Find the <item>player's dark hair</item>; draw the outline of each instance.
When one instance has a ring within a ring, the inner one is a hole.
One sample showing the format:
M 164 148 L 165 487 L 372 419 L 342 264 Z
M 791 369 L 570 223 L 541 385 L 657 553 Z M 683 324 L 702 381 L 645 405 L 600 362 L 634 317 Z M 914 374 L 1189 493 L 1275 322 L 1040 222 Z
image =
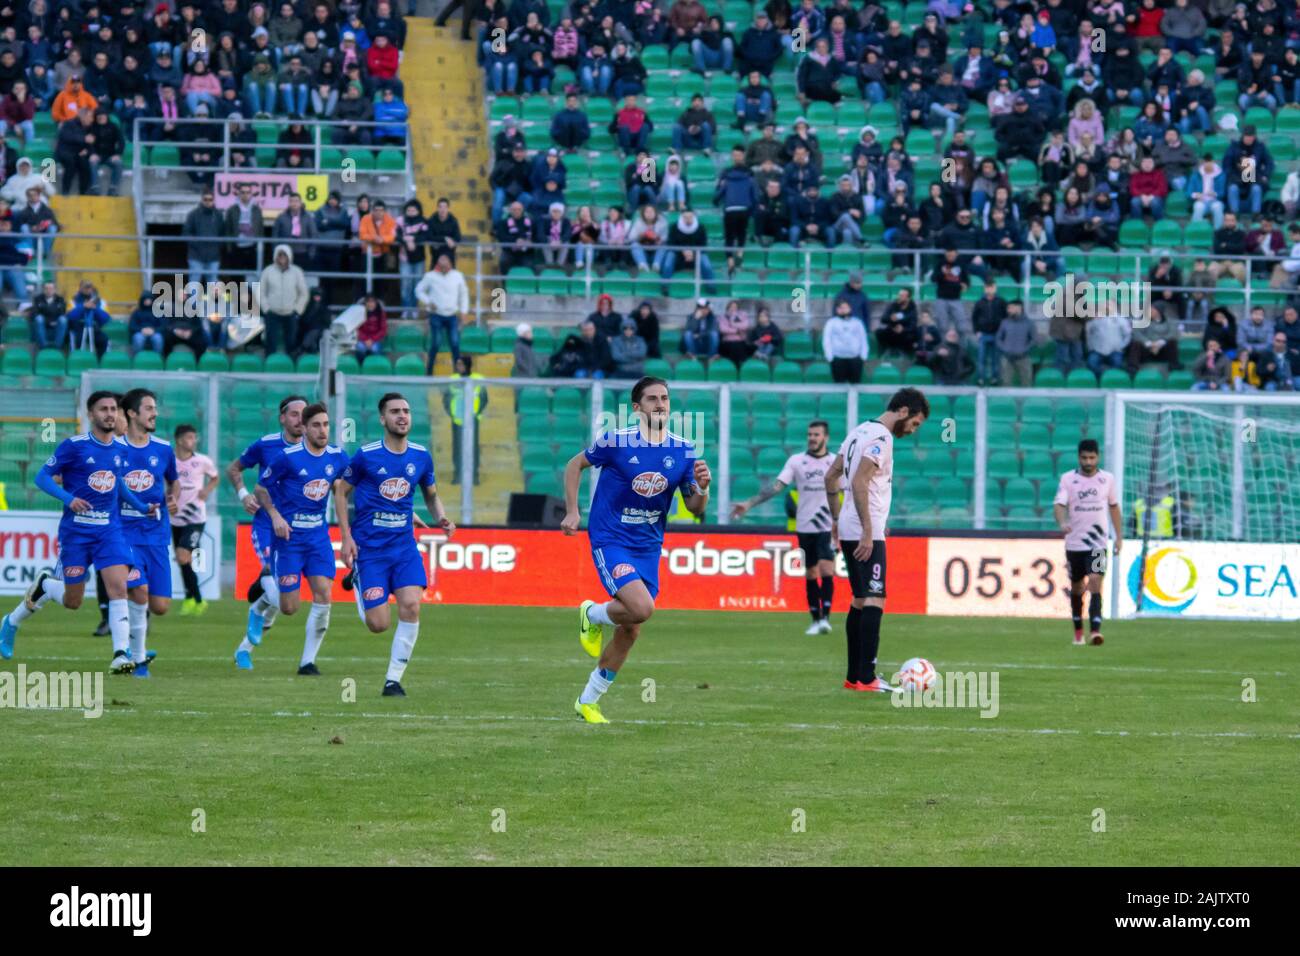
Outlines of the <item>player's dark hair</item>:
M 89 396 L 86 403 L 86 407 L 88 411 L 92 410 L 99 402 L 107 398 L 112 398 L 116 402 L 120 402 L 120 396 L 116 393 L 110 390 L 97 390 Z
M 906 407 L 912 416 L 919 413 L 928 418 L 931 412 L 929 401 L 920 390 L 912 387 L 906 387 L 898 390 L 891 398 L 887 407 L 887 411 L 896 411 L 902 408 Z
M 197 429 L 194 425 L 187 423 L 183 423 L 176 426 L 173 436 L 176 441 L 183 436 L 192 433 L 197 433 Z
M 668 383 L 663 379 L 652 376 L 643 376 L 633 387 L 631 391 L 631 400 L 633 404 L 639 404 L 644 391 L 648 388 L 655 385 L 664 385 L 666 388 Z
M 302 413 L 302 422 L 305 425 L 313 418 L 321 414 L 328 414 L 328 409 L 324 403 L 314 403 L 305 407 Z
M 1080 441 L 1076 452 L 1081 453 L 1090 452 L 1100 454 L 1099 444 L 1096 439 L 1086 438 Z
M 300 401 L 305 404 L 309 401 L 305 396 L 298 394 L 292 394 L 282 399 L 278 407 L 279 413 L 282 414 L 286 411 L 289 405 Z
M 388 403 L 395 400 L 406 400 L 405 396 L 398 392 L 391 392 L 383 394 L 378 403 L 378 411 L 383 414 Z
M 815 420 L 809 423 L 809 427 L 812 428 L 821 427 L 829 436 L 829 425 L 827 421 L 823 420 Z
M 119 404 L 122 409 L 127 412 L 138 412 L 142 403 L 145 398 L 153 398 L 157 401 L 157 396 L 150 390 L 143 388 L 133 388 L 119 398 Z

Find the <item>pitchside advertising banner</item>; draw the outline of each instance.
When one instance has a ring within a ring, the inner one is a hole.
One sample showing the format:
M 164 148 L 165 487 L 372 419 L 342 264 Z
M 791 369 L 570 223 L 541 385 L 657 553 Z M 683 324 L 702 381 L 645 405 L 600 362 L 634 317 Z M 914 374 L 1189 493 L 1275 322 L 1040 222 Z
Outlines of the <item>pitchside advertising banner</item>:
M 1141 594 L 1141 614 L 1180 617 L 1291 620 L 1300 619 L 1300 544 L 1257 544 L 1160 541 L 1149 543 L 1144 561 L 1139 543 L 1130 544 L 1122 558 L 1119 615 L 1132 617 Z
M 888 544 L 887 605 L 891 612 L 939 615 L 1061 618 L 1068 614 L 1068 576 L 1060 538 L 935 537 L 890 537 Z M 416 538 L 425 557 L 430 582 L 424 601 L 439 604 L 565 607 L 605 593 L 593 566 L 586 534 L 569 537 L 555 531 L 464 528 L 450 540 L 437 529 L 418 529 Z M 668 533 L 660 559 L 660 609 L 806 611 L 802 555 L 792 535 L 739 533 Z M 1154 599 L 1167 604 L 1158 613 L 1269 619 L 1300 618 L 1300 546 L 1173 544 L 1148 550 L 1148 612 Z M 238 530 L 236 595 L 244 596 L 259 571 L 247 524 Z M 1122 556 L 1121 616 L 1133 614 L 1130 580 L 1136 581 L 1140 545 L 1130 541 Z M 836 612 L 847 611 L 850 595 L 842 554 L 837 556 Z M 354 600 L 336 575 L 334 600 Z M 337 528 L 329 529 L 337 549 Z
M 54 569 L 58 559 L 57 535 L 60 515 L 56 512 L 30 511 L 0 511 L 0 595 L 22 595 L 41 571 Z M 207 521 L 195 564 L 203 597 L 211 601 L 220 598 L 220 519 L 212 518 Z M 172 552 L 173 599 L 183 598 L 185 591 Z M 94 575 L 88 579 L 88 593 L 94 593 Z

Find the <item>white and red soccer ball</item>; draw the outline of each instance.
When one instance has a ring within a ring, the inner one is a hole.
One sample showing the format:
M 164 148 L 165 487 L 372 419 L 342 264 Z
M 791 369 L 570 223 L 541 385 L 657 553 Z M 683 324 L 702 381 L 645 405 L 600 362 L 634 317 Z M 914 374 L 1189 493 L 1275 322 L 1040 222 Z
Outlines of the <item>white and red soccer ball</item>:
M 922 692 L 934 687 L 937 677 L 937 673 L 932 663 L 924 658 L 915 657 L 906 661 L 900 668 L 895 680 L 895 684 L 900 690 Z

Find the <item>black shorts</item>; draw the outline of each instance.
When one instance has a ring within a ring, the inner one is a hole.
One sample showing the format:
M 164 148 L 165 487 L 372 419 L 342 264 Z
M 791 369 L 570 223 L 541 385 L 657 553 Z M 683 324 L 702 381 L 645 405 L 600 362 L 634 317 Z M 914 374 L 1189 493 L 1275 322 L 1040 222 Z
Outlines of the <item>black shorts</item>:
M 199 548 L 205 525 L 203 522 L 178 526 L 172 526 L 172 540 L 175 548 L 193 551 Z
M 1067 549 L 1065 553 L 1069 576 L 1071 581 L 1079 581 L 1091 575 L 1104 575 L 1107 571 L 1108 555 L 1103 547 L 1102 549 L 1074 550 Z
M 806 568 L 820 561 L 834 561 L 834 556 L 830 531 L 821 532 L 797 533 L 798 545 L 803 551 Z
M 858 561 L 853 555 L 858 542 L 841 540 L 841 546 L 844 556 L 853 598 L 884 598 L 886 594 L 886 544 L 884 540 L 874 540 L 871 553 L 866 561 Z

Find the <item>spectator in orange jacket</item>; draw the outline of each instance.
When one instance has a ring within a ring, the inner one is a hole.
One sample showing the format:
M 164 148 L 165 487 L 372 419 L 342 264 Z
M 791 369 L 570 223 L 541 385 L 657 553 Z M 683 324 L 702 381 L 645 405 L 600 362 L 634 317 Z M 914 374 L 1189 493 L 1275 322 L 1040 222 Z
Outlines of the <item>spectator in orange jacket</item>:
M 359 237 L 372 257 L 382 257 L 385 261 L 385 267 L 388 269 L 387 260 L 394 256 L 394 247 L 396 239 L 397 225 L 396 220 L 388 213 L 384 201 L 377 200 L 373 203 L 370 215 L 362 218 L 359 227 Z
M 51 116 L 56 123 L 61 124 L 76 117 L 79 112 L 86 111 L 93 113 L 98 104 L 97 98 L 85 91 L 80 78 L 70 76 L 64 88 L 56 97 L 51 108 Z

